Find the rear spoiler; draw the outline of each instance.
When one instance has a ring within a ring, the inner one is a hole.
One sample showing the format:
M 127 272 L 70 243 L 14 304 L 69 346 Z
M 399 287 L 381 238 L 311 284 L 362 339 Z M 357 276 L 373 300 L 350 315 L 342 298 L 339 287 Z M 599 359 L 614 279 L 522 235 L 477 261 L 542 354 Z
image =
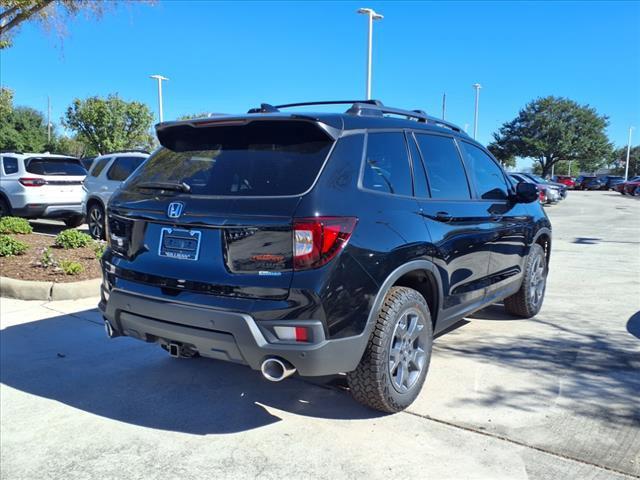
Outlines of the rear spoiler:
M 155 127 L 157 136 L 161 145 L 171 150 L 178 151 L 199 150 L 193 146 L 198 144 L 205 145 L 214 143 L 214 136 L 210 129 L 225 129 L 218 132 L 223 136 L 225 132 L 230 134 L 233 128 L 247 128 L 258 123 L 287 122 L 293 127 L 295 123 L 314 124 L 322 133 L 326 139 L 335 140 L 340 136 L 342 125 L 338 126 L 330 125 L 316 118 L 306 115 L 294 115 L 262 114 L 254 115 L 250 114 L 242 116 L 223 116 L 158 123 Z

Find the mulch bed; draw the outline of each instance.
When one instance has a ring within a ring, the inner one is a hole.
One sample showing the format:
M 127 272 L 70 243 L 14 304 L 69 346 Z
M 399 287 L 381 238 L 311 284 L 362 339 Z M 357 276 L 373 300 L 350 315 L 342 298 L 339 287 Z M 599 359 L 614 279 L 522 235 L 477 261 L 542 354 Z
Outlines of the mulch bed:
M 23 255 L 4 257 L 0 257 L 0 276 L 23 280 L 62 282 L 73 282 L 101 277 L 101 269 L 92 246 L 75 249 L 64 249 L 54 246 L 55 237 L 38 234 L 30 234 L 26 235 L 10 235 L 28 244 L 29 248 Z M 70 260 L 82 263 L 84 271 L 76 275 L 67 275 L 58 267 L 43 268 L 40 264 L 43 251 L 46 247 L 50 247 L 51 254 L 57 262 L 61 260 Z

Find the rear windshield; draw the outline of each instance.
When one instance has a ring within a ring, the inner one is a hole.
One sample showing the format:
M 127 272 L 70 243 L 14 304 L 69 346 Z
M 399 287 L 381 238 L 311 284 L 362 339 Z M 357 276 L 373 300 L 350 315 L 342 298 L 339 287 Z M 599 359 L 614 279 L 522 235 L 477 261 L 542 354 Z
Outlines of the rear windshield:
M 58 159 L 54 158 L 32 158 L 27 160 L 26 165 L 26 171 L 33 174 L 42 175 L 77 176 L 84 176 L 87 172 L 78 159 L 66 159 L 62 158 Z
M 190 127 L 180 127 L 168 138 L 167 133 L 161 138 L 174 149 L 163 148 L 154 153 L 130 179 L 126 188 L 143 188 L 145 183 L 165 182 L 176 183 L 185 182 L 190 188 L 190 193 L 196 195 L 227 196 L 276 196 L 301 194 L 311 187 L 321 168 L 333 142 L 331 138 L 316 125 L 306 122 L 282 121 L 263 122 L 259 121 L 240 126 Z

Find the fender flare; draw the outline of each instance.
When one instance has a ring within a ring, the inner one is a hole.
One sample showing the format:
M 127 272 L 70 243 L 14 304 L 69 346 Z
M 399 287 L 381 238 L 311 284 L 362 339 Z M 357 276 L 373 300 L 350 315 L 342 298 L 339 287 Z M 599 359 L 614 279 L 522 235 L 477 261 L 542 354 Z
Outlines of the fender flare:
M 425 270 L 431 273 L 436 283 L 437 303 L 436 312 L 431 312 L 437 319 L 441 310 L 443 294 L 441 278 L 438 270 L 434 263 L 428 260 L 413 260 L 401 265 L 395 269 L 389 274 L 381 285 L 376 296 L 372 306 L 362 335 L 368 340 L 368 339 L 375 326 L 377 314 L 387 294 L 396 281 L 404 275 L 410 272 L 418 270 Z

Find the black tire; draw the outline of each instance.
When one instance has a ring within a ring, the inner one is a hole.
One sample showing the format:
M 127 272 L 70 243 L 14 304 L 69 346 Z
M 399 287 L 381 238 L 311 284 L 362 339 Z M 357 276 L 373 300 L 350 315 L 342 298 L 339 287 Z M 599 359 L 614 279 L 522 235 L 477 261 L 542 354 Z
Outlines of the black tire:
M 534 244 L 531 248 L 527 258 L 521 287 L 517 293 L 505 299 L 504 304 L 506 311 L 510 314 L 524 318 L 530 318 L 535 316 L 540 310 L 543 303 L 546 286 L 546 280 L 548 271 L 545 252 L 539 244 Z
M 105 240 L 105 213 L 103 208 L 100 204 L 94 203 L 90 205 L 87 214 L 87 221 L 89 232 L 92 237 L 97 240 Z
M 69 228 L 74 228 L 80 226 L 83 222 L 84 224 L 84 217 L 81 215 L 74 215 L 74 216 L 66 218 L 64 220 L 65 225 Z
M 11 214 L 11 208 L 7 201 L 3 198 L 0 197 L 0 218 L 6 216 L 10 216 Z
M 353 397 L 359 402 L 373 409 L 390 413 L 398 412 L 408 407 L 419 394 L 427 374 L 431 355 L 433 336 L 432 322 L 429 308 L 423 296 L 415 290 L 405 287 L 392 287 L 386 296 L 378 314 L 376 324 L 357 369 L 347 374 L 347 380 Z M 397 360 L 395 368 L 391 364 L 393 355 Z

